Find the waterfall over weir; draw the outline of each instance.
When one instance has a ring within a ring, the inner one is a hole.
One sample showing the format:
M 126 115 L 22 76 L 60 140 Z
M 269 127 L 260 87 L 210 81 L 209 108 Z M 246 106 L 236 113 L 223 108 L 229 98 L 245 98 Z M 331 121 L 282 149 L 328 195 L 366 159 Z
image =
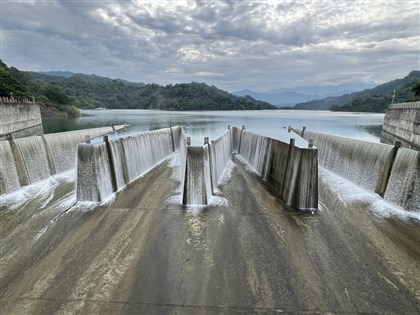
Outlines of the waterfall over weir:
M 296 146 L 292 143 L 288 144 L 236 128 L 232 128 L 216 139 L 207 143 L 203 146 L 187 146 L 183 129 L 182 127 L 172 127 L 144 133 L 136 136 L 113 140 L 100 144 L 79 144 L 78 161 L 77 200 L 99 202 L 112 193 L 121 189 L 174 152 L 179 155 L 179 180 L 182 192 L 182 204 L 187 205 L 207 205 L 219 182 L 232 154 L 239 154 L 248 162 L 286 204 L 298 210 L 316 210 L 318 206 L 317 175 L 317 149 Z
M 77 145 L 85 140 L 86 135 L 92 138 L 114 131 L 112 127 L 97 128 L 81 130 L 37 136 L 33 136 L 8 140 L 0 140 L 0 154 L 1 158 L 0 169 L 0 195 L 9 193 L 19 189 L 24 186 L 35 183 L 52 175 L 68 171 L 76 166 L 76 153 Z M 124 126 L 117 126 L 116 129 L 120 129 Z
M 20 185 L 15 159 L 10 142 L 8 141 L 0 141 L 1 162 L 0 165 L 0 194 L 17 190 L 21 187 Z
M 400 148 L 398 151 L 389 180 L 388 187 L 384 196 L 385 199 L 400 205 L 406 209 L 420 211 L 420 152 L 404 148 Z
M 181 135 L 180 127 L 172 127 L 163 129 L 152 131 L 129 137 L 111 140 L 105 143 L 85 144 L 78 145 L 78 152 L 77 199 L 81 201 L 92 201 L 99 202 L 111 194 L 121 189 L 127 184 L 135 180 L 145 172 L 166 158 L 175 151 L 179 147 L 182 140 L 180 136 L 176 139 L 174 135 Z
M 407 210 L 416 211 L 420 211 L 420 152 L 409 149 L 396 147 L 389 145 L 369 142 L 326 134 L 305 130 L 304 135 L 305 139 L 312 139 L 319 152 L 319 164 L 329 170 L 370 191 L 375 192 L 384 197 L 385 200 L 392 202 L 402 207 Z M 295 130 L 301 134 L 302 130 Z

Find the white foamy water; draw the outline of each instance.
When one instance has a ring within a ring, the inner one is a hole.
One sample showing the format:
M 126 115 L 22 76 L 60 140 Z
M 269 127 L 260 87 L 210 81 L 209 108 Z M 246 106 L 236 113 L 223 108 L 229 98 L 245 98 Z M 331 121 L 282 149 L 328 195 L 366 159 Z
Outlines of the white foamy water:
M 3 206 L 10 210 L 16 209 L 21 207 L 25 204 L 32 200 L 37 199 L 43 199 L 48 198 L 53 190 L 61 183 L 75 183 L 76 179 L 76 173 L 74 168 L 72 170 L 59 174 L 51 176 L 34 184 L 22 187 L 22 188 L 16 191 L 6 194 L 0 196 L 0 206 Z M 73 198 L 75 199 L 75 195 Z
M 319 167 L 319 174 L 320 180 L 322 180 L 335 192 L 337 197 L 342 201 L 348 204 L 354 204 L 358 202 L 368 203 L 369 207 L 369 210 L 381 217 L 389 217 L 394 216 L 406 219 L 415 219 L 420 221 L 420 211 L 408 211 L 399 206 L 398 205 L 385 200 L 378 195 L 365 189 L 338 175 L 328 170 L 323 167 Z

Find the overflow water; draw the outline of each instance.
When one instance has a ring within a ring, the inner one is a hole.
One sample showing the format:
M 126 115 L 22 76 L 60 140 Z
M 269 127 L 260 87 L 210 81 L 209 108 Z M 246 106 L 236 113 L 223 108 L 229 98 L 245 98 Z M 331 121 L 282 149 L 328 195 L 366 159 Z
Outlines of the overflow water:
M 48 157 L 48 152 L 44 140 L 42 136 L 32 136 L 30 137 L 21 138 L 13 140 L 19 149 L 23 162 L 27 179 L 29 184 L 32 184 L 48 177 L 52 175 L 49 164 Z
M 107 150 L 106 143 L 99 143 L 97 144 L 79 144 L 78 149 L 78 158 L 79 164 L 83 164 L 84 168 L 78 168 L 77 177 L 78 184 L 77 185 L 77 201 L 101 201 L 113 193 L 112 183 L 109 160 Z M 80 185 L 81 181 L 84 185 Z
M 314 132 L 305 130 L 304 135 L 305 139 L 314 139 L 314 144 L 318 149 L 318 157 L 320 165 L 334 172 L 339 175 L 344 177 L 368 190 L 375 191 L 377 187 L 377 183 L 381 181 L 382 176 L 388 176 L 384 174 L 385 168 L 392 152 L 393 148 L 392 146 L 377 143 L 373 143 L 354 139 Z
M 132 181 L 156 164 L 161 161 L 173 152 L 172 134 L 170 128 L 167 128 L 149 132 L 112 141 L 111 142 L 121 141 L 122 147 L 112 143 L 113 152 L 113 156 L 122 155 L 125 157 L 124 163 L 125 163 L 128 182 L 127 183 Z M 125 152 L 118 152 L 121 148 Z M 118 166 L 121 170 L 122 166 Z
M 1 155 L 0 170 L 0 195 L 11 192 L 17 190 L 21 187 L 20 184 L 13 152 L 11 147 L 11 143 L 8 141 L 0 141 L 0 151 Z
M 404 148 L 400 148 L 398 151 L 397 156 L 394 163 L 389 181 L 387 190 L 384 196 L 384 199 L 397 204 L 408 210 L 415 211 L 420 211 L 420 152 Z
M 94 138 L 112 131 L 112 127 L 101 127 L 103 128 L 89 129 L 77 131 L 64 132 L 53 134 L 48 134 L 44 135 L 46 145 L 49 155 L 51 165 L 52 173 L 55 174 L 67 171 L 75 167 L 77 145 L 85 141 L 87 136 Z

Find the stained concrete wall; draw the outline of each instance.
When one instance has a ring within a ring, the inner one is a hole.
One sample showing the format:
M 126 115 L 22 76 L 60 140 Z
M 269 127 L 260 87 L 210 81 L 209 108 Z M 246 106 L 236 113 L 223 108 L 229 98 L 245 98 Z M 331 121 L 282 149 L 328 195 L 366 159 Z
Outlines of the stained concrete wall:
M 381 137 L 381 142 L 391 144 L 395 143 L 396 141 L 400 141 L 402 146 L 405 147 L 420 151 L 420 102 L 412 102 L 410 103 L 404 103 L 394 104 L 386 111 L 383 126 Z
M 313 211 L 318 209 L 318 167 L 317 148 L 301 147 L 295 146 L 294 141 L 287 143 L 274 139 L 255 134 L 243 129 L 240 133 L 239 155 L 245 159 L 266 182 L 271 186 L 278 196 L 288 205 L 298 210 L 307 211 Z
M 35 135 L 42 135 L 43 133 L 41 115 L 39 106 L 27 100 L 19 100 L 2 97 L 0 99 L 0 140 L 8 137 L 17 138 Z
M 0 195 L 12 192 L 19 189 L 24 186 L 35 183 L 52 175 L 60 173 L 76 167 L 76 159 L 77 145 L 85 140 L 87 135 L 93 138 L 113 131 L 113 127 L 104 127 L 44 135 L 42 136 L 33 136 L 8 140 L 0 140 L 0 154 L 1 158 L 0 177 Z M 125 126 L 118 126 L 114 129 L 119 129 Z

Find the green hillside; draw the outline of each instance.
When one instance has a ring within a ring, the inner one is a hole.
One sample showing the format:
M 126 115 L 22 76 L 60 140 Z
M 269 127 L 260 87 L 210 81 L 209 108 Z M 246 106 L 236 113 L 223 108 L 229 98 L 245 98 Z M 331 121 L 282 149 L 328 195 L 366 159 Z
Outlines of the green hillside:
M 392 101 L 393 92 L 396 91 L 394 103 L 415 101 L 415 96 L 413 88 L 420 79 L 420 71 L 411 71 L 409 75 L 401 79 L 394 80 L 384 84 L 379 85 L 374 88 L 348 94 L 337 97 L 330 97 L 294 105 L 294 109 L 309 109 L 328 110 L 339 111 L 362 112 L 384 112 L 388 108 Z
M 40 105 L 65 111 L 77 108 L 89 109 L 101 107 L 112 109 L 149 109 L 172 110 L 245 110 L 276 109 L 276 107 L 266 102 L 256 100 L 250 96 L 240 97 L 204 83 L 193 83 L 162 86 L 155 84 L 134 83 L 119 79 L 106 78 L 94 75 L 74 74 L 67 72 L 44 73 L 20 71 L 14 67 L 9 68 L 2 62 L 0 67 L 11 76 L 19 88 L 15 87 L 15 92 L 20 90 L 19 97 L 35 98 Z M 0 95 L 10 96 L 11 90 L 6 88 L 0 91 Z M 17 98 L 19 94 L 14 94 Z

